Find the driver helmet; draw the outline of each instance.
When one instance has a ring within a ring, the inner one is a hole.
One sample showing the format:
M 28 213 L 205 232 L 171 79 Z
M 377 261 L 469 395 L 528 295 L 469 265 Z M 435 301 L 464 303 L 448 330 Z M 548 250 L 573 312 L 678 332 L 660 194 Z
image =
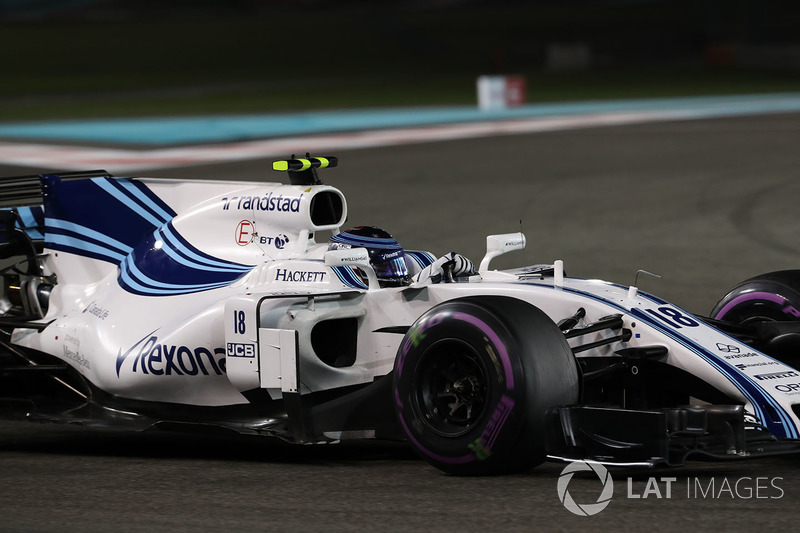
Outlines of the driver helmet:
M 371 226 L 358 226 L 339 233 L 331 237 L 328 250 L 352 248 L 366 248 L 369 254 L 371 264 L 382 287 L 407 285 L 410 281 L 409 271 L 405 262 L 403 248 L 389 233 L 379 228 Z

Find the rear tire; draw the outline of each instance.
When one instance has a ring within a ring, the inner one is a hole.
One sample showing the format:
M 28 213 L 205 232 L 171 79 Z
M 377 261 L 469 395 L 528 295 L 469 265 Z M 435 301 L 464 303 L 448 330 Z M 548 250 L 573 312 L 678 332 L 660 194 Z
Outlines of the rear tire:
M 449 301 L 428 310 L 409 330 L 399 348 L 394 371 L 394 399 L 400 423 L 412 445 L 421 456 L 441 470 L 455 475 L 492 475 L 526 470 L 545 460 L 545 413 L 550 407 L 575 403 L 578 399 L 579 383 L 575 359 L 564 336 L 551 319 L 536 307 L 515 299 L 499 297 L 476 297 Z

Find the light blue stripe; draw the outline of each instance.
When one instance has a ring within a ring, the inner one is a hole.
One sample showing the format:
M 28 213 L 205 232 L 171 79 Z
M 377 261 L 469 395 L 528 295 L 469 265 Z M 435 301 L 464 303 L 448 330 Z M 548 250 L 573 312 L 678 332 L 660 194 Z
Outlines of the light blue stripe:
M 164 246 L 161 249 L 166 255 L 178 263 L 194 270 L 224 273 L 232 273 L 247 272 L 245 271 L 236 270 L 229 268 L 214 267 L 195 263 L 188 260 L 179 254 L 173 249 L 171 244 L 165 242 Z
M 146 206 L 153 210 L 156 214 L 162 218 L 162 224 L 170 221 L 172 217 L 170 214 L 166 212 L 151 199 L 147 196 L 131 182 L 126 180 L 121 180 L 116 183 L 118 183 L 132 194 Z
M 732 364 L 717 358 L 711 353 L 698 344 L 660 324 L 640 312 L 635 315 L 642 320 L 649 321 L 664 333 L 693 350 L 738 388 L 743 395 L 748 399 L 762 421 L 767 426 L 773 421 L 771 416 L 764 412 L 755 395 L 759 396 L 768 404 L 774 408 L 780 419 L 777 424 L 785 429 L 788 438 L 797 438 L 798 433 L 791 418 L 782 406 L 767 392 L 751 378 L 736 368 Z M 734 374 L 743 377 L 746 382 L 751 385 L 752 391 L 748 390 L 743 383 L 734 378 Z
M 752 406 L 758 419 L 766 424 L 771 420 L 764 412 L 760 405 L 745 387 L 725 371 L 716 363 L 720 362 L 715 358 L 711 360 L 706 356 L 705 351 L 698 344 L 670 329 L 638 309 L 634 309 L 628 310 L 612 301 L 578 289 L 563 287 L 562 290 L 585 296 L 610 305 L 626 314 L 629 314 L 646 323 L 670 337 L 691 350 L 698 355 L 718 371 L 746 397 Z M 782 410 L 778 405 L 778 413 Z
M 633 316 L 659 330 L 664 334 L 672 338 L 701 356 L 702 359 L 715 368 L 718 372 L 724 376 L 746 397 L 753 407 L 759 419 L 766 424 L 769 419 L 760 404 L 747 389 L 743 384 L 739 382 L 728 372 L 724 365 L 721 365 L 719 360 L 705 353 L 701 346 L 682 335 L 672 330 L 665 325 L 650 317 L 638 309 L 632 309 Z
M 214 287 L 208 287 L 207 289 L 189 290 L 182 289 L 182 290 L 174 289 L 176 290 L 156 289 L 147 287 L 142 285 L 134 279 L 132 279 L 126 270 L 121 270 L 120 277 L 126 285 L 139 292 L 152 295 L 173 295 L 188 294 L 194 292 L 202 292 L 200 291 L 223 287 L 229 284 L 224 284 Z
M 49 218 L 45 218 L 45 226 L 59 229 L 71 232 L 83 237 L 91 238 L 105 243 L 110 246 L 127 255 L 132 249 L 131 247 L 106 235 L 81 225 L 59 219 Z
M 699 344 L 672 330 L 638 309 L 628 310 L 614 302 L 585 291 L 564 286 L 561 290 L 578 294 L 611 305 L 624 313 L 632 315 L 658 329 L 694 352 L 707 362 L 730 381 L 748 400 L 754 408 L 756 417 L 768 424 L 773 419 L 765 413 L 759 403 L 755 401 L 753 394 L 760 396 L 775 409 L 781 420 L 775 426 L 781 426 L 791 439 L 798 437 L 798 432 L 790 416 L 776 400 L 745 374 L 731 364 L 716 357 Z M 644 297 L 659 304 L 666 304 L 680 310 L 687 315 L 691 314 L 664 301 L 645 293 L 639 293 Z M 742 377 L 747 384 L 752 385 L 753 392 L 748 391 L 744 384 L 735 379 L 734 375 Z M 624 288 L 618 285 L 609 283 L 614 286 Z
M 334 235 L 331 239 L 332 241 L 353 246 L 356 247 L 360 245 L 363 245 L 393 250 L 402 248 L 401 247 L 394 238 L 376 238 L 363 236 L 359 236 L 347 233 Z
M 149 222 L 156 227 L 162 226 L 163 222 L 147 211 L 141 206 L 118 189 L 109 183 L 107 178 L 95 178 L 91 180 L 134 212 Z
M 24 230 L 28 228 L 33 229 L 38 227 L 38 223 L 36 221 L 31 208 L 29 207 L 21 207 L 17 209 L 22 225 Z
M 125 259 L 126 256 L 100 246 L 80 240 L 76 238 L 58 234 L 48 234 L 46 239 L 45 244 L 54 244 L 67 246 L 112 259 L 118 263 Z
M 729 377 L 732 382 L 736 383 L 734 376 L 738 376 L 753 389 L 752 394 L 761 395 L 776 411 L 784 427 L 788 427 L 789 438 L 798 438 L 800 434 L 789 414 L 777 400 L 758 383 L 732 363 L 718 357 L 702 346 L 673 330 L 674 334 L 691 342 L 696 352 L 700 354 L 702 358 L 712 364 L 720 372 Z M 687 315 L 691 314 L 652 295 L 640 291 L 642 297 L 658 304 L 667 304 L 679 310 Z M 728 335 L 723 331 L 719 330 L 720 333 L 735 342 L 739 342 Z M 742 391 L 750 400 L 752 404 L 756 405 L 750 395 Z M 666 332 L 670 332 L 669 328 L 662 325 Z M 652 321 L 651 317 L 645 315 L 645 318 Z M 769 359 L 773 359 L 765 354 L 761 354 Z M 744 385 L 742 384 L 740 391 Z
M 18 207 L 16 209 L 19 217 L 15 225 L 19 229 L 25 232 L 32 240 L 42 240 L 44 237 L 38 228 L 38 224 L 35 219 L 32 213 L 32 208 L 28 207 Z M 2 208 L 0 211 L 6 211 L 10 212 L 12 208 Z
M 368 289 L 368 286 L 361 281 L 356 275 L 354 271 L 349 267 L 339 266 L 341 267 L 333 267 L 334 272 L 343 284 L 358 289 Z
M 145 284 L 154 288 L 173 289 L 179 289 L 188 290 L 192 289 L 205 290 L 209 288 L 214 288 L 229 285 L 233 280 L 225 282 L 217 282 L 202 284 L 172 284 L 157 281 L 141 272 L 132 261 L 126 260 L 121 264 L 121 269 L 137 279 L 140 283 Z
M 424 268 L 432 264 L 435 260 L 432 255 L 426 252 L 420 251 L 412 251 L 406 250 L 405 254 L 413 259 L 420 267 Z
M 174 259 L 182 264 L 196 268 L 208 269 L 211 267 L 219 268 L 221 272 L 249 272 L 254 267 L 245 265 L 238 265 L 215 260 L 202 257 L 181 243 L 178 237 L 174 234 L 170 225 L 167 225 L 159 230 L 162 234 L 164 243 L 169 245 L 164 248 L 169 253 L 170 247 L 182 253 L 195 263 L 187 263 L 185 258 L 171 255 Z
M 612 301 L 578 289 L 563 287 L 562 290 L 582 295 L 609 305 L 627 314 L 633 315 L 664 333 L 693 351 L 723 375 L 749 400 L 759 419 L 767 425 L 772 420 L 763 410 L 760 405 L 755 399 L 754 394 L 759 396 L 775 409 L 781 420 L 776 426 L 781 426 L 790 438 L 795 438 L 799 435 L 792 419 L 780 404 L 749 377 L 737 369 L 731 364 L 720 360 L 697 343 L 660 323 L 637 309 L 628 310 Z M 748 391 L 744 384 L 735 379 L 731 372 L 744 378 L 744 380 L 753 386 L 753 391 Z

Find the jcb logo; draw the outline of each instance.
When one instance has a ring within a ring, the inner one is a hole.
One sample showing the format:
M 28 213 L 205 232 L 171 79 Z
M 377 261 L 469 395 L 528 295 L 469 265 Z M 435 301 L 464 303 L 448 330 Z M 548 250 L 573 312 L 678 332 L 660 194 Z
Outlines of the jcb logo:
M 240 357 L 251 358 L 255 357 L 255 344 L 231 343 L 227 343 L 226 355 L 230 357 Z

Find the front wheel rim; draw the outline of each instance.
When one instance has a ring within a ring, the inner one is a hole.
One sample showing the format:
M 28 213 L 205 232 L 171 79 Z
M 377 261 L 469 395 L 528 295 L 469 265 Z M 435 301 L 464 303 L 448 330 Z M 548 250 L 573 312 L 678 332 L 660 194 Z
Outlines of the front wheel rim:
M 444 437 L 459 437 L 469 432 L 482 420 L 488 404 L 489 387 L 488 374 L 486 367 L 474 348 L 466 343 L 457 339 L 446 339 L 438 342 L 428 348 L 421 358 L 417 366 L 412 384 L 413 390 L 413 404 L 419 420 L 437 434 Z

